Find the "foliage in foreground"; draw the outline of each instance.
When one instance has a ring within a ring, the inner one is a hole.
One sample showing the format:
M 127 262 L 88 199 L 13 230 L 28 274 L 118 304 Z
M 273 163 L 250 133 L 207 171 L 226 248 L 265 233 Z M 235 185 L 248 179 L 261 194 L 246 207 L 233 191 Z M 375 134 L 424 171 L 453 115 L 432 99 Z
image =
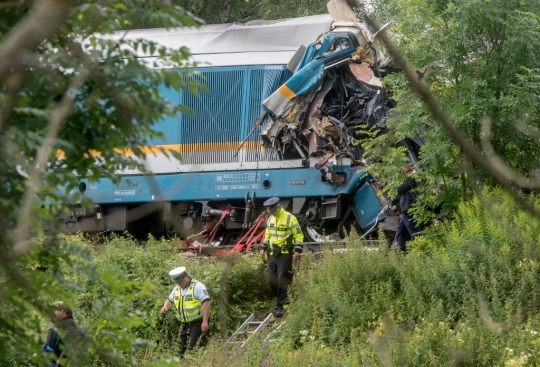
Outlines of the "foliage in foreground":
M 321 262 L 313 262 L 308 258 L 304 259 L 295 282 L 296 300 L 291 306 L 282 342 L 268 346 L 262 343 L 242 355 L 242 365 L 289 366 L 309 365 L 322 366 L 406 366 L 435 366 L 452 365 L 475 366 L 501 366 L 538 365 L 540 361 L 540 321 L 537 284 L 540 274 L 540 254 L 537 243 L 540 236 L 540 224 L 518 210 L 515 204 L 496 189 L 460 207 L 454 223 L 433 227 L 431 236 L 417 239 L 412 252 L 405 256 L 382 249 L 378 251 L 365 251 L 352 237 L 347 244 L 353 251 L 337 254 L 328 251 Z
M 67 203 L 71 200 L 60 192 L 65 189 L 64 194 L 74 193 L 73 202 L 80 200 L 81 196 L 77 189 L 80 175 L 92 182 L 105 177 L 118 181 L 117 171 L 129 166 L 143 168 L 137 159 L 145 155 L 141 147 L 162 137 L 154 128 L 156 122 L 188 110 L 161 97 L 160 91 L 165 87 L 178 92 L 185 89 L 197 93 L 201 84 L 189 71 L 189 54 L 185 48 L 170 49 L 149 41 L 126 37 L 126 32 L 118 33 L 136 20 L 151 20 L 167 27 L 186 25 L 196 26 L 201 22 L 174 5 L 146 12 L 143 1 L 129 0 L 121 2 L 41 1 L 3 2 L 0 7 L 0 139 L 0 231 L 0 283 L 2 290 L 0 313 L 0 366 L 27 365 L 32 354 L 39 350 L 38 339 L 33 334 L 43 334 L 40 317 L 54 317 L 51 299 L 64 299 L 74 306 L 74 292 L 85 292 L 85 285 L 75 278 L 67 278 L 66 267 L 70 267 L 90 282 L 102 282 L 104 290 L 118 296 L 117 301 L 121 302 L 146 291 L 131 283 L 121 283 L 115 275 L 100 274 L 99 267 L 91 267 L 91 253 L 71 240 L 61 241 L 55 238 L 39 239 L 41 221 L 47 213 L 34 205 L 48 201 Z M 79 356 L 84 366 L 91 356 L 98 355 L 109 364 L 121 363 L 126 357 L 122 353 L 131 348 L 130 336 L 110 334 L 109 345 L 92 342 L 97 334 L 85 341 L 88 346 Z M 100 301 L 92 306 L 103 311 L 95 322 L 95 328 L 107 329 L 99 322 L 106 319 L 108 327 L 122 321 L 127 331 L 137 326 L 137 318 L 127 319 L 113 317 L 116 311 Z M 142 53 L 153 57 L 145 61 L 137 56 Z M 159 64 L 163 69 L 151 68 Z
M 405 256 L 382 248 L 377 251 L 367 251 L 354 236 L 348 239 L 347 252 L 327 250 L 321 260 L 308 253 L 299 265 L 293 288 L 293 299 L 281 337 L 268 344 L 260 338 L 232 356 L 222 349 L 223 341 L 250 313 L 268 310 L 271 303 L 264 277 L 264 267 L 257 257 L 236 257 L 219 260 L 175 254 L 172 250 L 174 242 L 149 239 L 145 250 L 130 238 L 112 237 L 101 243 L 75 236 L 42 243 L 39 250 L 20 260 L 23 275 L 47 287 L 53 282 L 64 285 L 64 293 L 38 300 L 46 304 L 62 297 L 75 307 L 77 320 L 88 338 L 73 346 L 74 365 L 137 365 L 162 366 L 178 364 L 178 326 L 171 311 L 165 318 L 159 314 L 159 309 L 172 287 L 167 275 L 169 268 L 185 265 L 193 276 L 208 286 L 213 302 L 210 346 L 187 355 L 183 365 L 288 366 L 359 366 L 404 365 L 427 366 L 457 365 L 472 366 L 499 365 L 503 366 L 535 365 L 540 363 L 540 317 L 537 310 L 539 295 L 536 285 L 540 274 L 540 252 L 536 246 L 540 237 L 540 224 L 532 220 L 498 190 L 488 191 L 468 204 L 461 206 L 453 222 L 432 227 L 429 234 L 414 241 L 412 252 Z M 2 357 L 12 366 L 27 365 L 50 324 L 21 301 L 7 311 L 25 333 L 25 338 L 4 339 L 10 352 Z M 57 264 L 47 263 L 49 246 L 58 246 L 62 254 Z M 6 335 L 19 336 L 7 329 Z
M 56 252 L 50 252 L 48 242 L 41 245 L 39 254 L 34 253 L 21 259 L 20 267 L 24 277 L 48 287 L 52 284 L 64 291 L 43 297 L 43 304 L 49 305 L 58 299 L 63 299 L 75 308 L 75 317 L 86 337 L 69 344 L 72 366 L 133 365 L 161 366 L 178 364 L 179 358 L 178 324 L 172 311 L 163 316 L 158 312 L 174 286 L 167 274 L 169 270 L 178 266 L 186 266 L 191 276 L 207 285 L 212 299 L 212 313 L 210 331 L 216 340 L 222 340 L 221 334 L 226 335 L 226 330 L 234 327 L 252 312 L 269 308 L 269 297 L 260 260 L 249 257 L 229 257 L 222 261 L 207 257 L 196 257 L 173 251 L 173 247 L 178 241 L 149 240 L 143 249 L 135 239 L 114 236 L 108 239 L 92 240 L 79 236 L 66 236 L 51 242 L 62 255 L 54 266 L 45 261 Z M 39 351 L 51 322 L 43 318 L 20 300 L 21 307 L 12 307 L 6 311 L 16 320 L 19 331 L 13 339 L 9 339 L 10 331 L 3 340 L 8 347 L 8 353 L 2 356 L 6 364 L 17 366 L 45 361 L 31 358 L 32 354 Z

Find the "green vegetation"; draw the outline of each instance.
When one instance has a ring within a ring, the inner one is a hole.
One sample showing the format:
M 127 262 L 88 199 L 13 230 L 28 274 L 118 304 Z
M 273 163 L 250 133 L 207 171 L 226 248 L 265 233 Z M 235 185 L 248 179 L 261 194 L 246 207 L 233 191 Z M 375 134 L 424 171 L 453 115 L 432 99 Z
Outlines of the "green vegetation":
M 393 92 L 397 103 L 394 117 L 387 121 L 392 133 L 379 137 L 366 146 L 384 163 L 371 168 L 374 176 L 382 179 L 391 195 L 403 179 L 398 179 L 399 167 L 406 164 L 399 149 L 388 149 L 392 144 L 420 133 L 427 143 L 421 148 L 418 174 L 424 181 L 421 205 L 428 209 L 441 206 L 443 215 L 450 215 L 462 201 L 469 200 L 476 184 L 492 186 L 495 172 L 502 172 L 527 190 L 528 180 L 540 165 L 538 103 L 531 101 L 538 98 L 538 86 L 540 47 L 539 21 L 540 17 L 540 3 L 515 0 L 478 1 L 474 0 L 389 0 L 376 2 L 377 20 L 398 22 L 395 29 L 400 35 L 395 42 L 411 67 L 424 75 L 422 81 L 436 100 L 452 126 L 464 136 L 459 142 L 449 136 L 448 130 L 411 88 L 411 84 L 402 73 L 390 75 L 383 80 Z M 469 142 L 479 149 L 479 155 L 489 159 L 493 172 L 488 172 L 464 154 L 464 146 Z M 430 211 L 418 210 L 416 218 L 424 221 L 434 216 Z M 521 174 L 524 180 L 516 179 Z M 491 122 L 489 131 L 487 122 Z
M 161 97 L 159 88 L 186 89 L 196 94 L 202 85 L 189 74 L 188 52 L 185 48 L 171 50 L 146 40 L 128 39 L 116 32 L 124 29 L 135 20 L 151 20 L 165 27 L 188 25 L 197 26 L 199 22 L 179 7 L 171 6 L 164 10 L 147 11 L 142 7 L 145 1 L 132 0 L 110 6 L 106 3 L 56 0 L 40 0 L 29 2 L 1 2 L 0 7 L 0 187 L 0 281 L 2 289 L 0 320 L 0 366 L 27 365 L 32 354 L 40 350 L 36 335 L 45 333 L 39 321 L 40 317 L 54 317 L 51 299 L 73 300 L 72 291 L 84 291 L 83 285 L 75 282 L 64 271 L 66 265 L 92 282 L 100 281 L 104 294 L 111 294 L 111 300 L 122 302 L 132 296 L 133 291 L 145 293 L 130 282 L 120 282 L 114 273 L 101 274 L 86 265 L 91 256 L 89 250 L 74 243 L 40 237 L 42 219 L 60 214 L 43 210 L 39 204 L 82 199 L 78 192 L 68 200 L 65 195 L 78 185 L 78 175 L 83 175 L 94 181 L 105 176 L 117 181 L 116 171 L 128 166 L 145 170 L 136 158 L 145 155 L 139 147 L 161 135 L 152 128 L 159 119 L 190 112 L 183 106 L 174 105 Z M 138 343 L 127 328 L 100 339 L 96 333 L 88 335 L 89 340 L 96 340 L 79 353 L 80 366 L 89 365 L 89 358 L 101 358 L 111 365 L 122 363 L 124 353 Z M 120 323 L 129 328 L 137 327 L 138 318 L 118 318 L 119 310 L 106 307 L 109 297 L 92 303 L 94 310 L 103 310 L 92 326 L 102 330 Z M 166 69 L 152 68 L 138 57 L 138 50 L 156 56 L 155 61 Z M 121 154 L 125 147 L 132 147 L 132 155 Z
M 146 1 L 145 8 L 150 11 L 154 9 L 165 9 L 172 4 L 188 10 L 197 17 L 204 20 L 207 24 L 231 23 L 235 22 L 244 23 L 255 20 L 272 20 L 327 13 L 326 6 L 328 0 L 297 0 L 293 1 L 287 0 L 276 1 L 270 0 L 253 1 L 245 0 L 172 0 L 169 4 L 159 0 L 155 1 Z M 133 19 L 130 26 L 132 28 L 143 28 L 162 27 L 161 23 L 157 22 L 153 19 Z
M 190 253 L 178 253 L 172 249 L 179 241 L 161 241 L 150 238 L 144 249 L 135 239 L 117 235 L 106 239 L 90 239 L 76 235 L 61 237 L 53 241 L 61 256 L 57 264 L 50 266 L 42 258 L 31 256 L 23 257 L 19 264 L 25 278 L 34 281 L 40 278 L 54 278 L 52 287 L 67 288 L 60 294 L 50 294 L 42 300 L 47 305 L 60 297 L 75 307 L 76 320 L 92 340 L 104 350 L 86 352 L 87 342 L 79 341 L 72 352 L 75 365 L 110 365 L 112 356 L 119 363 L 130 365 L 164 365 L 165 361 L 178 356 L 178 325 L 173 311 L 164 316 L 158 312 L 174 286 L 167 274 L 169 270 L 180 265 L 188 267 L 189 274 L 207 285 L 212 299 L 212 320 L 209 331 L 218 339 L 245 319 L 250 313 L 270 308 L 271 303 L 265 279 L 265 269 L 258 257 L 229 257 L 219 260 L 208 257 L 197 257 Z M 19 346 L 9 342 L 9 353 L 18 366 L 30 361 L 31 348 L 22 346 L 24 339 L 31 340 L 34 351 L 38 350 L 50 325 L 48 318 L 41 319 L 30 307 L 17 310 L 17 321 L 23 323 L 26 319 L 40 328 L 26 327 Z M 49 244 L 45 243 L 40 246 L 40 251 L 47 252 Z M 26 354 L 18 352 L 21 348 Z
M 387 121 L 392 133 L 365 142 L 373 160 L 372 173 L 384 181 L 390 197 L 400 182 L 399 168 L 406 164 L 402 148 L 388 148 L 397 142 L 422 130 L 428 142 L 421 151 L 417 177 L 425 182 L 415 215 L 427 223 L 433 216 L 429 209 L 441 205 L 443 218 L 412 243 L 413 251 L 406 256 L 385 250 L 365 251 L 356 237 L 349 238 L 346 252 L 325 252 L 321 260 L 307 254 L 298 266 L 292 300 L 281 339 L 268 344 L 256 339 L 241 352 L 229 354 L 222 349 L 223 340 L 251 313 L 270 309 L 271 301 L 264 279 L 264 266 L 256 256 L 218 259 L 180 256 L 172 249 L 178 242 L 149 239 L 145 250 L 135 240 L 121 236 L 103 239 L 45 236 L 39 226 L 44 211 L 34 205 L 54 196 L 54 189 L 63 184 L 68 192 L 78 184 L 76 172 L 92 179 L 103 177 L 117 178 L 115 170 L 134 165 L 143 152 L 134 147 L 134 156 L 120 155 L 119 148 L 140 146 L 157 137 L 152 125 L 161 118 L 189 112 L 160 98 L 160 86 L 197 93 L 202 85 L 188 74 L 187 50 L 166 50 L 150 42 L 94 36 L 143 25 L 175 26 L 196 24 L 200 21 L 172 2 L 129 0 L 110 3 L 39 0 L 32 2 L 7 1 L 0 3 L 0 224 L 0 366 L 45 365 L 45 359 L 31 355 L 39 350 L 52 316 L 52 301 L 62 299 L 73 307 L 84 334 L 67 348 L 74 366 L 178 366 L 177 325 L 172 312 L 163 318 L 158 311 L 172 286 L 165 274 L 173 267 L 183 265 L 210 289 L 213 302 L 210 346 L 189 354 L 182 364 L 196 366 L 395 366 L 505 366 L 540 365 L 539 270 L 540 223 L 533 213 L 540 203 L 535 194 L 525 195 L 535 185 L 523 185 L 523 179 L 533 178 L 539 166 L 538 62 L 540 58 L 539 3 L 534 1 L 420 0 L 373 1 L 373 9 L 378 19 L 398 21 L 398 47 L 416 68 L 430 67 L 423 80 L 466 141 L 451 140 L 401 74 L 384 78 L 397 100 L 397 115 Z M 297 3 L 263 1 L 252 13 L 249 6 L 258 2 L 228 2 L 211 16 L 197 10 L 214 12 L 215 5 L 189 9 L 212 22 L 304 15 L 322 12 L 322 2 L 314 0 Z M 473 144 L 492 160 L 494 171 L 503 171 L 523 188 L 523 193 L 506 186 L 520 206 L 494 185 L 493 175 L 463 155 L 465 143 Z M 135 49 L 146 50 L 160 58 L 168 54 L 167 69 L 150 69 L 137 58 Z M 491 121 L 491 131 L 481 124 L 485 116 Z
M 172 312 L 163 317 L 158 311 L 172 287 L 166 271 L 177 266 L 187 266 L 192 276 L 206 284 L 212 297 L 211 341 L 208 347 L 189 353 L 183 363 L 187 366 L 219 366 L 224 364 L 239 366 L 359 366 L 435 366 L 452 365 L 475 366 L 506 366 L 537 365 L 540 361 L 540 320 L 537 284 L 540 274 L 539 249 L 540 223 L 531 220 L 500 190 L 487 191 L 467 204 L 461 205 L 452 223 L 442 223 L 431 228 L 428 234 L 415 240 L 412 252 L 405 256 L 382 247 L 375 251 L 364 247 L 354 235 L 348 239 L 346 252 L 327 249 L 320 259 L 308 253 L 298 265 L 292 292 L 293 297 L 282 333 L 271 343 L 263 343 L 264 335 L 232 354 L 222 346 L 225 339 L 252 312 L 260 314 L 271 307 L 262 260 L 255 256 L 238 256 L 221 258 L 199 257 L 173 251 L 176 242 L 149 239 L 145 249 L 132 239 L 119 236 L 98 241 L 76 236 L 67 236 L 54 241 L 65 255 L 57 267 L 45 265 L 32 256 L 23 257 L 20 266 L 26 278 L 56 278 L 69 288 L 61 296 L 75 306 L 77 320 L 91 338 L 107 350 L 100 355 L 79 347 L 74 356 L 95 366 L 109 365 L 105 356 L 114 356 L 119 363 L 127 365 L 165 366 L 178 364 L 178 325 Z M 26 330 L 31 345 L 37 345 L 48 323 L 28 308 L 19 310 L 18 319 Z M 30 360 L 9 343 L 12 365 L 23 365 Z M 47 304 L 57 298 L 51 296 L 42 300 Z M 44 251 L 50 244 L 44 243 L 39 247 Z
M 537 365 L 540 361 L 538 298 L 537 282 L 539 278 L 538 241 L 540 226 L 537 221 L 531 222 L 499 189 L 461 206 L 452 224 L 441 224 L 431 229 L 431 239 L 420 238 L 413 242 L 414 250 L 407 257 L 397 253 L 353 251 L 340 255 L 326 256 L 321 264 L 306 264 L 307 268 L 296 285 L 298 301 L 293 306 L 288 320 L 287 337 L 301 347 L 294 355 L 299 358 L 309 349 L 319 351 L 309 359 L 316 362 L 320 353 L 321 365 L 331 365 L 332 358 L 338 361 L 340 352 L 347 356 L 345 365 L 385 365 L 433 366 L 452 365 L 483 366 L 514 365 Z M 277 365 L 288 365 L 286 359 L 283 355 Z M 308 339 L 302 336 L 302 330 L 307 330 Z M 490 203 L 491 212 L 486 209 L 485 202 Z

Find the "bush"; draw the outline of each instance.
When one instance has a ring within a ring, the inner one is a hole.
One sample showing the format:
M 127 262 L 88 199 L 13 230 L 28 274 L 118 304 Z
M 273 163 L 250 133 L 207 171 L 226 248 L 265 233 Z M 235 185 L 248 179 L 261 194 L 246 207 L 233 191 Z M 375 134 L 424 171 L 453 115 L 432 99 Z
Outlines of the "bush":
M 469 203 L 463 203 L 453 221 L 435 226 L 427 235 L 412 242 L 413 250 L 408 256 L 389 251 L 385 246 L 369 252 L 357 238 L 349 238 L 346 245 L 349 251 L 336 253 L 328 249 L 319 263 L 307 257 L 303 260 L 294 283 L 295 300 L 291 305 L 282 343 L 261 354 L 258 362 L 277 366 L 308 365 L 348 365 L 405 365 L 424 366 L 457 365 L 479 366 L 490 365 L 535 365 L 540 363 L 538 299 L 539 260 L 537 246 L 540 230 L 540 224 L 518 209 L 514 202 L 498 190 L 486 192 Z
M 114 235 L 99 242 L 84 240 L 80 237 L 66 236 L 66 241 L 75 241 L 79 246 L 92 250 L 93 258 L 78 270 L 65 268 L 71 280 L 80 289 L 76 301 L 79 323 L 88 326 L 88 331 L 97 340 L 107 345 L 114 337 L 121 348 L 131 352 L 131 363 L 160 363 L 169 359 L 174 363 L 179 355 L 178 323 L 172 310 L 165 316 L 160 314 L 161 307 L 174 287 L 168 275 L 168 271 L 179 266 L 186 266 L 189 275 L 206 285 L 212 301 L 210 335 L 227 337 L 227 331 L 244 320 L 251 313 L 267 307 L 270 300 L 265 278 L 265 271 L 260 259 L 243 256 L 227 257 L 220 259 L 195 256 L 190 253 L 176 253 L 173 249 L 176 242 L 149 238 L 144 248 L 132 237 Z
M 208 348 L 193 351 L 185 357 L 184 365 L 209 366 L 228 364 L 239 366 L 326 366 L 391 365 L 438 366 L 442 365 L 483 366 L 492 365 L 515 366 L 540 364 L 540 323 L 537 285 L 540 274 L 539 250 L 540 224 L 518 209 L 513 202 L 498 190 L 486 192 L 469 203 L 461 205 L 452 223 L 441 223 L 411 243 L 414 250 L 407 255 L 389 251 L 385 244 L 376 249 L 367 247 L 355 236 L 348 237 L 345 251 L 336 251 L 328 246 L 322 257 L 307 253 L 295 268 L 296 274 L 291 290 L 291 302 L 282 332 L 270 343 L 264 341 L 265 333 L 253 339 L 242 349 L 231 355 L 222 347 L 224 339 L 251 313 L 267 314 L 272 302 L 266 282 L 265 266 L 257 256 L 235 256 L 218 259 L 177 254 L 171 250 L 176 243 L 150 238 L 144 250 L 133 238 L 113 235 L 100 243 L 77 236 L 66 236 L 59 242 L 45 242 L 41 250 L 25 261 L 34 266 L 27 271 L 36 277 L 51 272 L 67 289 L 60 296 L 75 300 L 77 320 L 91 337 L 87 354 L 95 365 L 108 364 L 109 357 L 128 365 L 171 366 L 178 365 L 178 326 L 172 311 L 164 318 L 158 311 L 173 287 L 167 274 L 173 267 L 186 266 L 190 274 L 208 287 L 212 300 L 211 339 Z M 44 330 L 49 323 L 20 309 L 8 311 L 27 315 L 28 334 L 33 344 L 38 344 L 39 331 L 32 331 L 36 322 Z M 47 246 L 60 246 L 64 254 L 57 260 L 46 257 Z M 13 348 L 11 365 L 28 365 L 28 356 L 16 354 Z M 51 278 L 42 276 L 45 287 Z

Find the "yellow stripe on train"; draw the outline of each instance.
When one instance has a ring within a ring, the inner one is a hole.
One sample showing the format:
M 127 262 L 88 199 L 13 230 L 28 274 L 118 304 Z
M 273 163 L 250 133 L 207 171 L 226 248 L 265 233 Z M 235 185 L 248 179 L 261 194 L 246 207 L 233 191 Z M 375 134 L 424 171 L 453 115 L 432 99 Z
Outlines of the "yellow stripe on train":
M 216 142 L 214 143 L 180 144 L 174 144 L 150 146 L 144 146 L 140 147 L 143 154 L 150 155 L 154 155 L 167 154 L 173 152 L 181 153 L 200 152 L 223 151 L 236 151 L 242 142 Z M 256 149 L 260 146 L 261 142 L 257 141 L 258 142 L 246 142 L 240 150 L 247 150 Z M 115 148 L 114 150 L 118 153 L 124 155 L 135 155 L 133 149 L 129 148 L 121 149 Z M 98 150 L 91 150 L 85 155 L 93 157 L 98 157 L 102 155 Z M 56 154 L 57 158 L 61 159 L 65 158 L 65 152 L 62 150 L 58 150 Z
M 278 90 L 284 97 L 290 100 L 291 99 L 297 95 L 285 84 L 283 84 Z

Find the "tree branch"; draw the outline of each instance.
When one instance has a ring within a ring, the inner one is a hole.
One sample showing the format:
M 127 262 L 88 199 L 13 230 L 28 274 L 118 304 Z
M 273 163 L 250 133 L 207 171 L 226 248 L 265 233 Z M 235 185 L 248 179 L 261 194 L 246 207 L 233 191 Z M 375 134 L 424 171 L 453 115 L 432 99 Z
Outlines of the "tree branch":
M 3 129 L 3 127 L 9 119 L 14 108 L 18 93 L 22 87 L 24 76 L 22 71 L 17 71 L 12 74 L 8 77 L 6 81 L 7 91 L 8 92 L 0 115 L 0 136 Z
M 13 256 L 17 257 L 30 250 L 31 244 L 28 237 L 36 193 L 37 193 L 45 168 L 46 170 L 49 154 L 49 150 L 58 135 L 62 121 L 72 112 L 72 105 L 76 97 L 76 92 L 82 86 L 89 74 L 89 69 L 83 65 L 78 74 L 72 81 L 63 96 L 59 104 L 51 111 L 50 116 L 49 124 L 46 136 L 39 150 L 32 169 L 29 173 L 29 183 L 23 198 L 17 227 L 14 233 L 14 237 L 15 247 L 13 251 Z
M 540 180 L 536 179 L 529 179 L 513 170 L 507 165 L 503 161 L 496 153 L 490 142 L 491 128 L 492 124 L 491 119 L 486 117 L 482 121 L 482 126 L 481 143 L 487 159 L 496 171 L 500 171 L 507 177 L 521 187 L 526 189 L 531 190 L 540 188 Z
M 29 14 L 6 35 L 3 42 L 0 45 L 0 80 L 3 84 L 4 79 L 12 70 L 24 66 L 19 60 L 22 54 L 29 51 L 34 53 L 41 43 L 56 33 L 64 23 L 70 12 L 75 2 L 70 0 L 39 0 L 34 3 Z
M 517 121 L 515 122 L 516 126 L 520 131 L 529 135 L 533 138 L 539 140 L 540 140 L 540 131 L 539 131 L 531 126 L 521 121 Z
M 9 1 L 0 3 L 0 11 L 3 10 L 10 9 L 22 6 L 27 4 L 30 3 L 31 0 L 22 0 L 18 1 Z
M 441 125 L 453 142 L 462 147 L 464 153 L 468 158 L 474 162 L 496 182 L 506 190 L 522 208 L 540 220 L 540 211 L 528 200 L 515 190 L 515 185 L 507 175 L 493 167 L 490 160 L 484 157 L 479 149 L 469 142 L 460 130 L 455 128 L 449 118 L 444 112 L 427 87 L 427 86 L 417 80 L 415 71 L 406 64 L 403 57 L 392 44 L 384 33 L 380 33 L 380 37 L 398 66 L 402 69 L 413 89 L 425 103 L 432 115 Z M 375 27 L 377 26 L 370 18 L 366 16 L 366 20 L 370 26 Z

